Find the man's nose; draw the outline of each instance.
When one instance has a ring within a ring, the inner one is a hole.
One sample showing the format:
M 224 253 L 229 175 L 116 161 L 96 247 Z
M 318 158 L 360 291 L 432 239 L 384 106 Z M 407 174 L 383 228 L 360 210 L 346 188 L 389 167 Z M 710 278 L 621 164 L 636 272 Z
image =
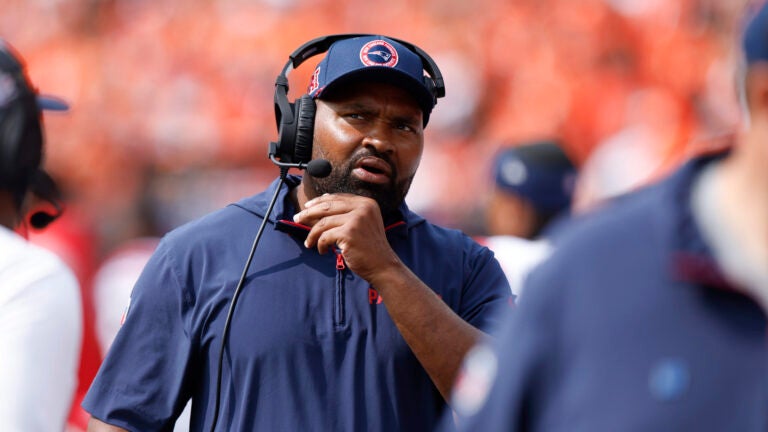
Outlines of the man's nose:
M 377 150 L 380 153 L 390 153 L 394 151 L 395 147 L 395 143 L 393 139 L 392 131 L 390 127 L 382 121 L 377 121 L 366 133 L 362 142 L 363 146 L 370 146 Z

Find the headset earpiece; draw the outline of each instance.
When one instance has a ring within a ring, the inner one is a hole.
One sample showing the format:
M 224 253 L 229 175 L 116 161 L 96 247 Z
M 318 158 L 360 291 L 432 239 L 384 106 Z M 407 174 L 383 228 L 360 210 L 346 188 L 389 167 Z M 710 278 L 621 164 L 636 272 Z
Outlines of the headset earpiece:
M 295 148 L 294 151 L 294 162 L 301 163 L 308 163 L 312 158 L 312 148 L 316 107 L 315 102 L 309 95 L 303 95 L 294 104 L 296 119 Z
M 18 155 L 21 145 L 23 128 L 22 124 L 23 120 L 23 111 L 19 106 L 11 105 L 0 114 L 0 183 L 3 187 L 7 187 L 11 185 L 16 177 Z
M 292 103 L 288 103 L 286 99 L 276 103 L 276 112 L 279 136 L 277 142 L 271 144 L 270 153 L 278 157 L 282 162 L 291 163 L 306 163 L 311 160 L 315 110 L 315 103 L 310 96 L 304 95 Z M 280 97 L 276 93 L 276 100 Z
M 0 185 L 11 190 L 16 195 L 22 196 L 27 189 L 30 178 L 41 162 L 42 156 L 42 133 L 39 122 L 33 117 L 39 115 L 32 95 L 21 95 L 17 100 L 13 102 L 0 113 L 0 169 Z

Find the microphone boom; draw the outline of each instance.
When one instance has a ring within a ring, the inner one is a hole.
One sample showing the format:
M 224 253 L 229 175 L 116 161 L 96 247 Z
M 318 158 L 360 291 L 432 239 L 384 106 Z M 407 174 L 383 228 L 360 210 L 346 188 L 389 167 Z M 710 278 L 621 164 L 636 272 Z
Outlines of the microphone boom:
M 327 177 L 332 172 L 332 166 L 328 160 L 324 159 L 318 159 L 312 160 L 307 163 L 300 162 L 298 163 L 290 163 L 278 161 L 273 153 L 269 153 L 269 157 L 272 162 L 279 167 L 287 169 L 294 168 L 305 170 L 310 175 L 317 178 Z
M 332 171 L 332 165 L 328 160 L 324 159 L 315 159 L 307 163 L 306 168 L 306 172 L 310 175 L 317 178 L 323 178 L 328 176 Z

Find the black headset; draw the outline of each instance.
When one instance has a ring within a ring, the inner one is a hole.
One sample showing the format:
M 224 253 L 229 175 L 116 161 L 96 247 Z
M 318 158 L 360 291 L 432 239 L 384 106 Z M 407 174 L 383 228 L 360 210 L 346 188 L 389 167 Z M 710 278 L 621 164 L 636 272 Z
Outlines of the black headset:
M 0 92 L 7 91 L 7 100 L 2 101 L 0 109 L 0 187 L 11 192 L 18 208 L 42 161 L 43 137 L 40 121 L 41 114 L 36 102 L 36 94 L 25 75 L 23 67 L 15 55 L 0 42 Z
M 312 158 L 312 146 L 314 129 L 315 109 L 315 103 L 311 96 L 305 94 L 293 102 L 289 102 L 287 97 L 289 86 L 287 75 L 291 70 L 296 68 L 309 58 L 327 51 L 333 43 L 341 40 L 369 36 L 377 36 L 372 34 L 338 34 L 316 38 L 304 44 L 294 51 L 276 79 L 274 99 L 276 120 L 278 131 L 278 141 L 270 143 L 269 155 L 277 157 L 282 163 L 307 164 Z M 445 96 L 445 88 L 442 75 L 435 62 L 428 54 L 418 47 L 408 42 L 387 36 L 383 36 L 401 44 L 419 56 L 422 61 L 423 68 L 429 76 L 424 77 L 425 84 L 430 90 L 435 99 Z
M 62 195 L 52 178 L 40 168 L 42 163 L 44 141 L 41 110 L 38 104 L 38 95 L 26 74 L 19 55 L 9 46 L 0 41 L 0 153 L 0 189 L 7 190 L 12 196 L 16 210 L 20 211 L 24 199 L 28 191 L 47 202 L 53 207 L 52 211 L 47 209 L 33 212 L 29 217 L 29 222 L 34 228 L 41 229 L 45 227 L 62 214 L 63 210 Z

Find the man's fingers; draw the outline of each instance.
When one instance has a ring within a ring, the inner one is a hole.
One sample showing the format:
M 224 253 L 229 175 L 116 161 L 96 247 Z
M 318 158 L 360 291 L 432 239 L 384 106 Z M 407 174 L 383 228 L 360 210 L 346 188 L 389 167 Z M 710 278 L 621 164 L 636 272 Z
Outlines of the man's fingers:
M 324 253 L 336 245 L 346 244 L 352 241 L 357 245 L 360 240 L 363 244 L 379 241 L 384 236 L 382 223 L 378 206 L 373 199 L 349 194 L 331 194 L 321 196 L 307 202 L 304 209 L 294 216 L 294 222 L 312 227 L 303 245 L 308 248 L 317 248 L 320 253 Z
M 314 247 L 317 243 L 319 252 L 323 253 L 327 250 L 328 244 L 326 235 L 326 241 L 322 243 L 318 243 L 318 241 L 323 234 L 343 224 L 344 215 L 332 215 L 321 218 L 313 225 L 305 241 L 305 247 L 310 248 Z
M 323 254 L 330 250 L 333 250 L 336 246 L 339 228 L 335 227 L 328 230 L 323 231 L 319 236 L 317 240 L 317 248 L 320 254 Z
M 311 200 L 305 203 L 305 209 L 295 214 L 293 218 L 294 222 L 300 223 L 305 225 L 312 226 L 324 217 L 340 214 L 347 213 L 353 210 L 357 207 L 356 200 L 347 194 L 327 194 Z

